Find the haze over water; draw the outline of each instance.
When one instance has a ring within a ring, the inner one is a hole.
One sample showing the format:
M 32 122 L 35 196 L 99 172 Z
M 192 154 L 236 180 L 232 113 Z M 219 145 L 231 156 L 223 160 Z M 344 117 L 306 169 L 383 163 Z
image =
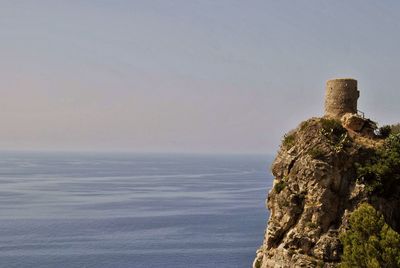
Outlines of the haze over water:
M 311 0 L 276 1 L 210 0 L 98 0 L 94 1 L 44 0 L 19 1 L 3 0 L 0 4 L 0 100 L 1 114 L 0 149 L 6 150 L 129 151 L 137 152 L 274 153 L 277 149 L 282 136 L 304 119 L 322 115 L 325 80 L 337 77 L 351 77 L 358 80 L 361 96 L 358 109 L 367 112 L 366 116 L 382 124 L 397 123 L 400 110 L 398 103 L 398 71 L 400 67 L 400 1 L 346 0 L 329 1 Z
M 255 255 L 255 251 L 261 244 L 267 216 L 264 204 L 266 193 L 272 181 L 268 171 L 270 158 L 266 156 L 222 156 L 99 154 L 23 153 L 2 153 L 0 159 L 0 267 L 133 267 L 137 268 L 160 267 L 170 268 L 189 267 L 249 267 Z

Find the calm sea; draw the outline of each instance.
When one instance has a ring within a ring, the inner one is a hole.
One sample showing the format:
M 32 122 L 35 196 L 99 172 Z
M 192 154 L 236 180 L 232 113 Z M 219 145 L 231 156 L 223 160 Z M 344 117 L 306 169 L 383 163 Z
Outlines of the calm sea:
M 264 201 L 272 180 L 268 170 L 272 158 L 265 156 L 218 156 L 101 154 L 75 153 L 8 153 L 0 153 L 0 267 L 88 267 L 181 268 L 195 267 L 242 268 L 250 267 L 256 251 L 262 240 L 267 217 Z

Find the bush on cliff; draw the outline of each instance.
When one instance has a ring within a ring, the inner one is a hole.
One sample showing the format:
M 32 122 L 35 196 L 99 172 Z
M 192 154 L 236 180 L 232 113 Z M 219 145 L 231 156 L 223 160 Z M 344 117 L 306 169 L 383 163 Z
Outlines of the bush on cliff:
M 335 137 L 339 137 L 344 134 L 346 133 L 346 131 L 339 120 L 325 118 L 321 118 L 320 122 L 321 122 L 322 127 L 323 131 L 329 133 Z
M 376 133 L 378 137 L 382 138 L 386 138 L 391 134 L 392 128 L 390 125 L 386 125 L 381 127 L 377 130 L 377 133 Z
M 337 153 L 339 153 L 343 151 L 345 147 L 349 144 L 350 140 L 346 130 L 342 125 L 340 121 L 334 119 L 322 118 L 321 118 L 320 122 L 322 127 L 320 131 L 321 134 L 326 137 L 333 150 Z
M 349 223 L 350 225 L 350 229 L 340 235 L 340 239 L 343 245 L 343 251 L 341 267 L 345 268 L 356 267 L 400 267 L 400 235 L 392 229 L 386 224 L 382 215 L 370 205 L 366 203 L 362 204 L 351 214 Z
M 395 186 L 400 183 L 400 133 L 396 134 L 391 134 L 385 141 L 384 145 L 371 153 L 365 161 L 357 166 L 358 179 L 365 183 L 369 192 L 384 195 L 390 195 Z
M 400 123 L 396 124 L 395 124 L 391 126 L 391 134 L 399 134 L 400 132 Z
M 286 183 L 283 181 L 282 181 L 275 183 L 274 188 L 274 189 L 278 194 L 286 187 Z
M 400 123 L 392 125 L 387 125 L 380 127 L 377 131 L 377 136 L 381 138 L 385 138 L 389 137 L 390 134 L 399 134 L 400 132 Z
M 284 135 L 283 141 L 282 143 L 284 147 L 289 148 L 293 147 L 295 145 L 295 141 L 296 137 L 294 132 L 292 131 Z

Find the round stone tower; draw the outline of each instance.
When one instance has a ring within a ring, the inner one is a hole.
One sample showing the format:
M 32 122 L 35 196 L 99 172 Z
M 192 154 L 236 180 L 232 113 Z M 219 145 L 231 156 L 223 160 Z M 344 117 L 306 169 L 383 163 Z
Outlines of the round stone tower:
M 349 78 L 341 78 L 337 79 L 328 80 L 326 84 L 325 109 L 325 116 L 330 118 L 341 119 L 342 116 L 347 113 L 357 114 L 357 103 L 359 96 L 359 92 L 357 88 L 357 80 Z

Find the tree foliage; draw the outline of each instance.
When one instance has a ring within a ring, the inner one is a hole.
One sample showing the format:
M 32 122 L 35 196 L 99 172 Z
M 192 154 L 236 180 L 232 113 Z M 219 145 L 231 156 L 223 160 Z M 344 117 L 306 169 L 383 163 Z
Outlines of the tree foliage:
M 368 159 L 357 167 L 358 179 L 365 183 L 369 191 L 377 194 L 386 195 L 391 193 L 391 191 L 395 185 L 400 183 L 400 133 L 396 134 L 391 134 L 385 141 L 384 145 L 380 148 L 370 153 Z
M 376 132 L 377 136 L 381 138 L 385 138 L 389 137 L 390 134 L 396 134 L 400 133 L 400 124 L 396 124 L 392 125 L 385 125 L 379 128 Z
M 381 267 L 386 267 L 390 268 L 395 267 L 400 267 L 400 235 L 392 229 L 386 224 L 382 215 L 370 205 L 366 203 L 359 206 L 352 214 L 350 217 L 350 229 L 340 235 L 340 239 L 343 245 L 343 251 L 341 267 L 345 268 L 356 267 L 364 267 L 368 268 Z
M 377 131 L 377 133 L 376 133 L 378 137 L 382 138 L 386 138 L 390 135 L 392 130 L 392 126 L 388 125 L 387 125 L 380 127 Z

